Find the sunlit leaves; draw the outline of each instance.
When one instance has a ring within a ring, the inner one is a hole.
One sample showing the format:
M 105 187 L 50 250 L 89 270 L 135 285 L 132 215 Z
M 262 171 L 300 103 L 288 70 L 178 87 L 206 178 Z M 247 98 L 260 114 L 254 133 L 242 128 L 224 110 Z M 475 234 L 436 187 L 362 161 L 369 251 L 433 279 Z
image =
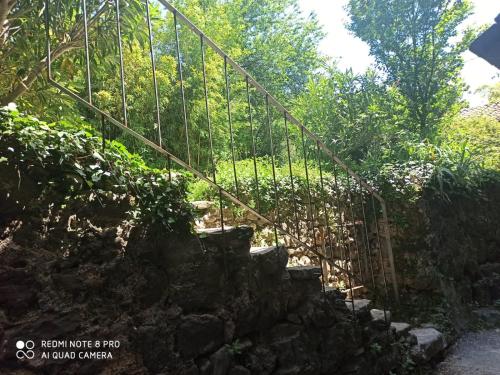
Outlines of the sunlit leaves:
M 120 197 L 134 197 L 130 214 L 139 221 L 147 223 L 156 223 L 170 229 L 175 225 L 184 230 L 189 227 L 190 217 L 190 209 L 185 200 L 185 179 L 175 174 L 171 181 L 167 171 L 149 168 L 139 156 L 129 153 L 123 145 L 115 141 L 107 142 L 104 151 L 101 147 L 102 140 L 94 135 L 90 127 L 84 123 L 74 124 L 67 122 L 62 122 L 47 124 L 13 110 L 2 108 L 0 112 L 0 149 L 4 155 L 3 148 L 10 148 L 14 151 L 2 156 L 2 161 L 13 165 L 17 168 L 43 170 L 43 175 L 48 177 L 47 184 L 58 189 L 59 193 L 72 197 L 88 195 L 103 199 L 111 197 L 114 201 Z

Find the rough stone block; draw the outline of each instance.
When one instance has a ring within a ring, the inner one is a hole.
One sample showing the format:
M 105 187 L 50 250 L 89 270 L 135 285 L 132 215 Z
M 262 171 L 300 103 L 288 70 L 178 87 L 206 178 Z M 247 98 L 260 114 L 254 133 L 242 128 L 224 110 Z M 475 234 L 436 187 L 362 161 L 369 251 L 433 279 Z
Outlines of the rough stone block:
M 433 328 L 418 328 L 410 330 L 409 334 L 415 337 L 417 342 L 416 346 L 412 347 L 411 352 L 412 358 L 417 362 L 421 363 L 430 361 L 434 357 L 440 353 L 445 347 L 445 342 L 442 333 Z
M 410 324 L 402 322 L 392 322 L 391 324 L 391 328 L 398 338 L 402 337 L 406 337 L 408 335 L 411 328 Z
M 346 307 L 351 311 L 353 311 L 353 305 L 354 303 L 354 311 L 357 313 L 361 312 L 366 311 L 371 307 L 372 303 L 372 301 L 367 299 L 355 299 L 353 303 L 352 301 L 353 300 L 345 300 Z
M 293 281 L 294 280 L 315 280 L 319 278 L 321 274 L 321 269 L 320 267 L 312 266 L 297 266 L 295 267 L 288 267 L 287 269 Z
M 180 325 L 178 333 L 178 343 L 179 349 L 185 358 L 193 358 L 199 355 L 208 353 L 213 351 L 219 347 L 224 343 L 224 323 L 218 318 L 212 315 L 206 314 L 201 315 L 190 315 L 186 317 Z
M 391 312 L 386 310 L 384 314 L 384 310 L 375 309 L 371 309 L 370 312 L 371 320 L 370 324 L 374 329 L 381 330 L 385 330 L 389 329 L 390 324 L 391 320 Z
M 275 247 L 270 247 L 250 248 L 250 255 L 253 261 L 258 265 L 259 269 L 264 273 L 268 275 L 277 274 L 275 275 L 281 276 L 285 269 L 288 261 L 288 254 L 285 248 L 281 246 Z
M 381 321 L 385 322 L 387 319 L 387 323 L 391 321 L 391 312 L 386 310 L 384 314 L 384 310 L 375 309 L 371 309 L 370 312 L 370 316 L 371 314 L 372 321 Z

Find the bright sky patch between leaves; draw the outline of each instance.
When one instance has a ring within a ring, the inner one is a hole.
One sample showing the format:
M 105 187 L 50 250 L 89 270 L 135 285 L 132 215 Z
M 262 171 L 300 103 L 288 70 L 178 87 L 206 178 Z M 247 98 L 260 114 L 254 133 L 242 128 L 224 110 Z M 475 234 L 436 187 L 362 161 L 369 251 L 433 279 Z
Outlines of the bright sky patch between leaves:
M 299 0 L 300 5 L 305 14 L 315 12 L 327 35 L 320 47 L 323 53 L 338 60 L 339 68 L 344 69 L 352 68 L 354 72 L 361 73 L 374 64 L 374 60 L 369 54 L 369 48 L 365 43 L 351 34 L 344 26 L 348 19 L 345 9 L 348 0 Z M 500 71 L 480 58 L 468 51 L 464 54 L 465 66 L 462 73 L 463 78 L 470 87 L 464 96 L 473 107 L 486 103 L 487 99 L 475 92 L 479 87 L 496 82 L 500 82 Z M 465 27 L 469 26 L 488 25 L 492 24 L 496 15 L 500 13 L 500 2 L 489 0 L 472 0 L 474 7 L 474 13 L 466 22 Z

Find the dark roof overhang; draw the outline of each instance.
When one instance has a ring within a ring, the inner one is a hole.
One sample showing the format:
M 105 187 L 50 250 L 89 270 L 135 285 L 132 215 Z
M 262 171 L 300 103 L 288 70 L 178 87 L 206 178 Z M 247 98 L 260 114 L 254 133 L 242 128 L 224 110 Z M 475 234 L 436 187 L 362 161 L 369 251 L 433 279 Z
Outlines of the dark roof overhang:
M 473 53 L 500 69 L 500 13 L 495 20 L 496 23 L 484 32 L 473 42 L 471 44 L 469 48 Z

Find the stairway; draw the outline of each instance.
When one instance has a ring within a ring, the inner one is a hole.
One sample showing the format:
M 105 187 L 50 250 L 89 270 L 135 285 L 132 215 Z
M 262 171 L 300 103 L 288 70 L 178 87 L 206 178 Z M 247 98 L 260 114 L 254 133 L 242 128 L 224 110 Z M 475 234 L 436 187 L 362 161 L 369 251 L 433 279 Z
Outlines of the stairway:
M 258 221 L 257 225 L 271 232 L 274 238 L 274 244 L 293 243 L 324 268 L 322 272 L 332 283 L 348 292 L 350 298 L 362 297 L 368 288 L 383 288 L 388 296 L 388 288 L 392 287 L 395 301 L 399 299 L 385 202 L 378 192 L 336 156 L 319 137 L 307 128 L 269 92 L 203 32 L 168 1 L 162 0 L 159 4 L 163 16 L 173 16 L 172 38 L 175 42 L 169 51 L 176 62 L 178 74 L 171 86 L 179 88 L 178 97 L 161 98 L 156 79 L 158 50 L 154 44 L 155 19 L 151 19 L 147 1 L 144 6 L 144 18 L 149 26 L 149 50 L 151 61 L 152 93 L 156 100 L 154 117 L 156 121 L 149 130 L 139 129 L 130 119 L 126 90 L 134 82 L 127 82 L 127 72 L 123 62 L 121 30 L 128 25 L 121 24 L 118 7 L 109 7 L 109 18 L 117 21 L 116 48 L 91 52 L 110 53 L 120 50 L 119 63 L 122 113 L 111 114 L 92 100 L 92 66 L 89 61 L 89 44 L 84 45 L 86 58 L 81 60 L 81 71 L 85 76 L 86 87 L 78 92 L 57 82 L 60 66 L 51 63 L 59 46 L 50 46 L 53 41 L 47 32 L 47 82 L 94 113 L 103 130 L 111 125 L 116 132 L 133 138 L 133 143 L 145 146 L 167 166 L 169 175 L 176 172 L 177 168 L 187 171 L 210 187 L 219 201 L 214 205 L 220 212 L 221 226 L 239 224 L 225 222 L 227 207 L 233 205 Z M 263 114 L 259 125 L 265 132 L 269 146 L 266 154 L 272 173 L 271 189 L 266 210 L 262 209 L 256 159 L 263 155 L 256 154 L 254 127 L 257 121 L 256 113 Z M 254 165 L 256 188 L 245 194 L 240 191 L 237 162 L 253 161 Z M 179 139 L 162 142 L 161 113 L 160 103 L 164 100 L 173 106 L 166 111 L 180 114 L 178 122 L 168 124 L 171 134 L 179 134 Z M 246 141 L 251 137 L 252 151 L 234 150 L 240 141 L 233 130 L 234 110 L 238 107 L 248 109 L 248 116 L 241 112 L 238 128 L 248 130 Z M 186 96 L 184 73 L 190 69 L 199 72 L 202 77 L 196 91 L 202 94 L 198 97 Z M 214 102 L 211 83 L 217 79 L 225 84 L 222 100 L 225 107 L 223 113 L 211 113 Z M 222 184 L 215 160 L 231 162 L 234 182 Z M 280 190 L 276 177 L 276 168 L 289 171 L 290 189 Z M 211 77 L 206 62 L 222 67 L 224 77 Z M 194 143 L 190 136 L 194 129 L 198 130 L 198 159 L 192 155 Z M 45 29 L 50 30 L 54 7 L 46 6 Z M 295 185 L 299 176 L 303 176 L 303 196 L 298 198 Z M 290 272 L 297 277 L 308 273 L 316 274 L 317 270 L 296 269 Z M 281 211 L 283 202 L 288 202 L 295 210 L 283 216 Z M 196 43 L 183 51 L 188 34 L 195 37 Z M 233 86 L 239 80 L 242 84 L 239 102 Z M 86 41 L 95 25 L 83 29 Z M 208 155 L 206 165 L 200 165 L 200 154 Z M 255 256 L 265 256 L 270 250 L 253 251 Z M 198 54 L 200 58 L 185 59 L 187 52 Z M 188 110 L 199 114 L 196 125 Z M 212 142 L 214 136 L 225 137 L 217 142 Z M 314 173 L 310 173 L 312 162 L 316 164 Z M 286 145 L 277 151 L 277 144 Z M 312 185 L 312 175 L 318 180 Z M 368 285 L 367 280 L 372 280 L 374 285 Z M 79 18 L 87 23 L 85 16 Z M 89 15 L 96 10 L 89 9 Z

